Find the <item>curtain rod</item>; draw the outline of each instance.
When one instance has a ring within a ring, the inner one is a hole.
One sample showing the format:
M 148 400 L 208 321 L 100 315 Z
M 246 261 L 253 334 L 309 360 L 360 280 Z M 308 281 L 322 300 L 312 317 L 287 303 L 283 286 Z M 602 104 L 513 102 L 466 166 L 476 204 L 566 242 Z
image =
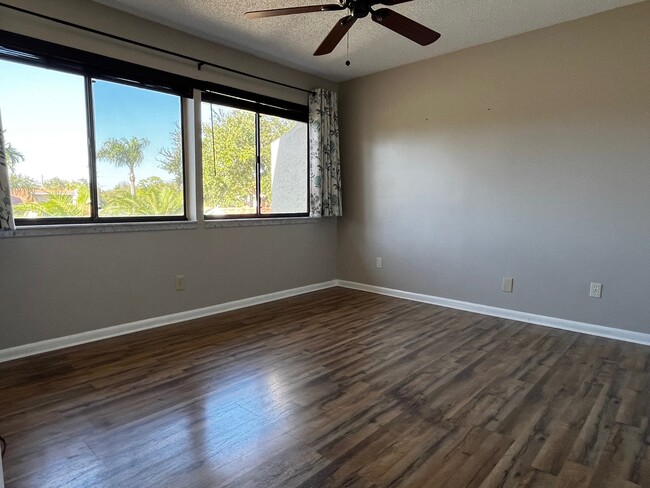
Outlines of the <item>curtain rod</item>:
M 60 24 L 116 40 L 148 49 L 196 63 L 199 71 L 204 66 L 208 66 L 239 75 L 265 82 L 308 93 L 314 93 L 313 91 L 281 82 L 269 79 L 210 62 L 197 58 L 172 51 L 112 34 L 88 27 L 83 26 L 67 21 L 35 12 L 15 6 L 0 2 L 0 6 L 16 11 Z

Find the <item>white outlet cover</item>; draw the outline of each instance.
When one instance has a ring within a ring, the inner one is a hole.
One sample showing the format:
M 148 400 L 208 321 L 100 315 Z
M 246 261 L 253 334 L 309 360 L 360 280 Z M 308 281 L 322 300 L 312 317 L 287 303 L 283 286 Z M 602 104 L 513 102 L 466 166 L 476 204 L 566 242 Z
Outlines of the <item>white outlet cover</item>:
M 602 283 L 592 282 L 591 281 L 590 287 L 590 291 L 589 296 L 592 297 L 597 298 L 601 298 L 602 294 Z
M 175 278 L 175 287 L 177 291 L 183 291 L 185 288 L 185 280 L 184 275 L 177 275 Z

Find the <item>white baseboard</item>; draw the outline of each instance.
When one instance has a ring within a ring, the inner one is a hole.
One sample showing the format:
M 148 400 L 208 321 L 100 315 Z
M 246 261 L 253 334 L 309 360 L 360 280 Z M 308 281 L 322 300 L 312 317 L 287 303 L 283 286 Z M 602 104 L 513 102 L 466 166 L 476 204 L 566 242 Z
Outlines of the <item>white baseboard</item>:
M 282 299 L 336 286 L 336 280 L 324 282 L 238 300 L 201 308 L 109 327 L 81 333 L 0 350 L 0 362 L 2 362 L 91 342 L 173 324 L 194 319 L 201 318 L 229 311 Z
M 646 345 L 650 345 L 650 334 L 643 333 L 575 321 L 540 315 L 450 299 L 388 288 L 336 279 L 336 286 L 374 293 L 452 308 L 507 319 L 576 332 L 628 342 Z
M 650 345 L 650 334 L 551 317 L 467 302 L 342 280 L 334 280 L 229 302 L 211 306 L 138 321 L 5 349 L 0 351 L 0 363 L 11 360 L 140 331 L 164 326 L 269 302 L 337 286 L 410 300 L 533 324 L 645 345 Z

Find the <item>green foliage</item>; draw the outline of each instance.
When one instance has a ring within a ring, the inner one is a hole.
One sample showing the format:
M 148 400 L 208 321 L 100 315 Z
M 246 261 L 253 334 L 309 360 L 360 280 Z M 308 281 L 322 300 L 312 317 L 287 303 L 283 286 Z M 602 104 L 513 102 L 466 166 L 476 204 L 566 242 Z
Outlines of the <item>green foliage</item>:
M 139 182 L 135 196 L 131 195 L 130 188 L 123 186 L 101 193 L 103 207 L 100 213 L 102 217 L 119 216 L 140 216 L 183 215 L 183 196 L 180 187 L 174 183 L 168 183 L 157 177 L 152 177 Z
M 172 137 L 172 148 L 162 148 L 159 152 L 159 168 L 164 170 L 174 177 L 174 182 L 179 186 L 181 186 L 183 181 L 182 148 L 182 134 L 180 128 L 178 127 L 170 134 Z
M 37 180 L 26 175 L 14 173 L 10 175 L 10 185 L 12 190 L 22 190 L 26 191 L 31 194 L 40 186 Z
M 75 187 L 75 182 L 71 182 L 57 177 L 52 178 L 44 181 L 43 187 L 50 192 L 57 193 L 64 192 Z
M 253 206 L 256 191 L 255 168 L 256 163 L 255 144 L 255 116 L 253 112 L 239 111 L 226 111 L 222 109 L 213 109 L 212 114 L 214 124 L 207 122 L 203 124 L 203 136 L 202 140 L 204 204 L 206 208 L 217 207 L 238 207 Z
M 90 215 L 90 193 L 88 183 L 82 180 L 75 182 L 64 182 L 66 185 L 60 185 L 56 188 L 46 190 L 47 197 L 45 201 L 25 203 L 15 206 L 14 211 L 16 217 L 39 217 L 43 218 L 62 217 L 86 217 Z M 60 183 L 65 180 L 59 180 Z
M 23 154 L 15 148 L 14 148 L 10 142 L 6 141 L 4 147 L 6 162 L 9 169 L 12 174 L 15 172 L 16 165 L 21 162 L 25 159 Z M 7 131 L 3 131 L 3 134 Z
M 179 187 L 173 183 L 164 181 L 156 176 L 140 181 L 137 187 L 136 197 L 131 194 L 129 185 L 121 185 L 110 190 L 101 192 L 101 199 L 102 203 L 100 213 L 102 217 L 127 216 L 137 216 L 182 215 L 183 211 L 183 195 Z M 46 189 L 44 201 L 19 204 L 13 208 L 17 218 L 34 217 L 46 218 L 59 217 L 86 217 L 90 215 L 90 193 L 88 183 L 84 181 L 71 182 L 57 179 L 52 186 Z
M 144 158 L 144 150 L 150 143 L 149 139 L 132 137 L 130 139 L 122 138 L 120 139 L 110 138 L 105 141 L 97 152 L 98 159 L 107 161 L 117 167 L 127 167 L 129 171 L 130 189 L 131 195 L 135 197 L 136 187 L 135 168 L 143 162 Z
M 202 142 L 204 203 L 206 208 L 221 207 L 240 207 L 253 206 L 255 201 L 256 187 L 255 167 L 256 163 L 255 138 L 255 114 L 251 112 L 214 107 L 212 111 L 212 120 L 204 121 Z M 271 173 L 271 143 L 281 137 L 295 126 L 295 122 L 275 117 L 263 116 L 260 125 L 261 159 L 261 171 L 262 175 L 261 188 L 262 199 L 270 205 L 271 185 L 271 178 L 263 176 Z

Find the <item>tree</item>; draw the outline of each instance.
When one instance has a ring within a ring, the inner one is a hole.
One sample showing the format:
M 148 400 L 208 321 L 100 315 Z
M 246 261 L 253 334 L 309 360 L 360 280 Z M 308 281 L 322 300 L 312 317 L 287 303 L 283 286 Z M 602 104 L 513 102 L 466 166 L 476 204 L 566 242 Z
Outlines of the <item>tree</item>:
M 104 207 L 102 212 L 104 216 L 144 216 L 179 215 L 183 214 L 183 195 L 174 182 L 166 182 L 158 177 L 150 177 L 139 182 L 137 188 L 137 196 L 132 196 L 127 188 L 123 186 L 102 193 L 102 198 L 104 202 Z
M 256 183 L 255 168 L 256 162 L 255 139 L 255 114 L 251 112 L 214 107 L 209 121 L 204 123 L 202 129 L 202 149 L 204 204 L 205 208 L 222 207 L 254 207 L 256 195 Z M 295 127 L 296 122 L 276 117 L 262 115 L 260 124 L 261 160 L 261 188 L 262 202 L 270 206 L 272 180 L 271 179 L 271 143 L 281 137 Z M 174 181 L 179 188 L 183 181 L 181 129 L 177 128 L 172 133 L 172 145 L 159 151 L 159 167 L 174 176 Z
M 144 158 L 144 149 L 149 145 L 150 141 L 145 138 L 140 139 L 132 136 L 131 139 L 122 138 L 120 139 L 110 138 L 105 141 L 97 153 L 98 158 L 109 162 L 117 167 L 127 167 L 129 171 L 130 190 L 132 198 L 136 196 L 136 187 L 135 168 L 143 162 Z
M 250 207 L 254 205 L 256 194 L 256 182 L 255 169 L 256 163 L 255 114 L 247 111 L 213 108 L 211 121 L 203 124 L 202 152 L 204 200 L 205 208 L 218 207 Z M 284 135 L 295 126 L 295 122 L 277 117 L 263 116 L 260 126 L 261 155 L 261 196 L 270 205 L 271 187 L 271 143 Z
M 61 193 L 74 188 L 76 186 L 77 182 L 65 180 L 58 177 L 54 177 L 44 181 L 42 185 L 45 190 L 51 193 Z
M 47 200 L 42 202 L 35 202 L 25 203 L 16 206 L 15 211 L 16 217 L 86 217 L 90 215 L 90 194 L 88 182 L 83 180 L 72 182 L 65 182 L 65 185 L 58 185 L 55 188 L 47 189 Z M 65 181 L 57 179 L 59 184 Z
M 159 152 L 159 168 L 164 170 L 174 177 L 174 181 L 179 188 L 182 184 L 183 178 L 183 165 L 181 131 L 179 127 L 176 127 L 174 131 L 170 134 L 172 137 L 172 144 L 171 148 L 162 148 Z
M 207 123 L 203 125 L 203 182 L 205 207 L 249 207 L 253 205 L 256 191 L 255 166 L 256 162 L 255 145 L 255 113 L 243 111 L 228 111 L 221 109 L 213 109 L 214 125 Z
M 11 145 L 11 143 L 7 141 L 4 148 L 7 166 L 12 174 L 15 172 L 16 163 L 17 164 L 21 162 L 25 159 L 23 154 Z M 3 134 L 7 131 L 3 131 Z
M 26 175 L 13 173 L 10 176 L 10 186 L 12 195 L 13 195 L 19 198 L 23 201 L 33 201 L 34 195 L 36 191 L 40 186 L 37 180 Z

